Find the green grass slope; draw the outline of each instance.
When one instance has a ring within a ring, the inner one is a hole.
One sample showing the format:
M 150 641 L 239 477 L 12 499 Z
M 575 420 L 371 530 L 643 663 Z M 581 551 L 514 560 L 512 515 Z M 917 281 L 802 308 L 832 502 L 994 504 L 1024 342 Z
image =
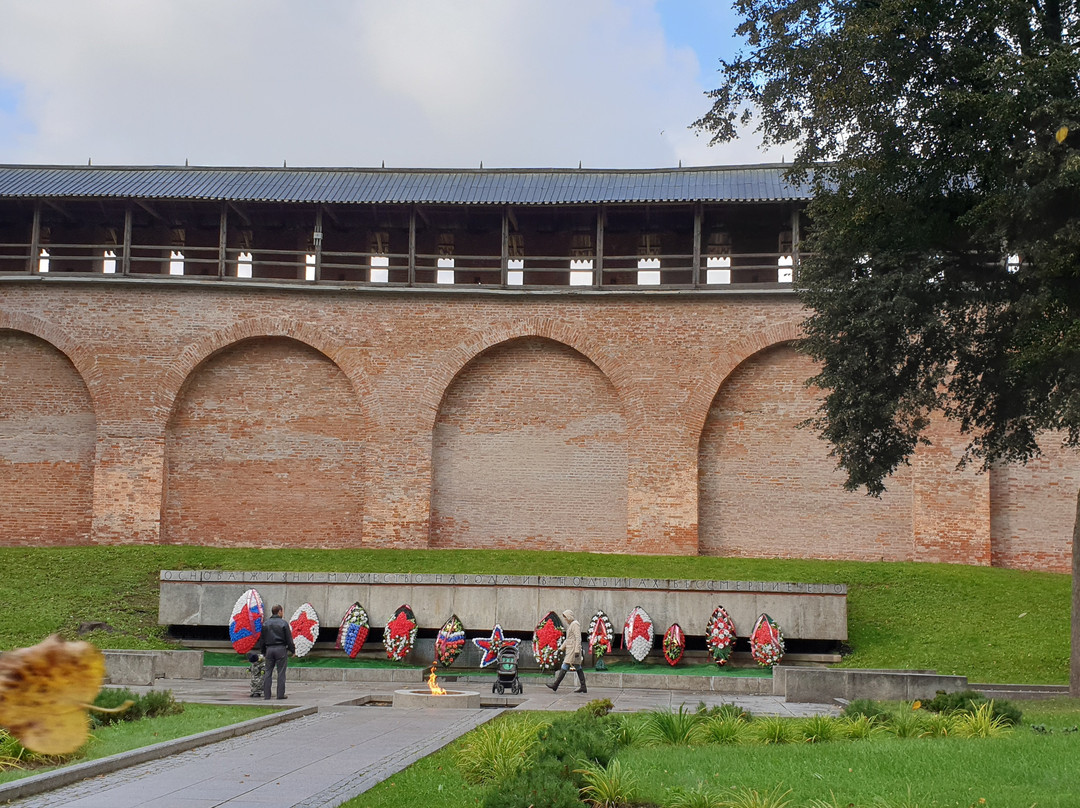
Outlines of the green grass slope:
M 95 632 L 89 639 L 104 648 L 170 647 L 157 622 L 158 572 L 162 569 L 188 569 L 490 573 L 698 579 L 728 579 L 837 583 L 848 584 L 849 643 L 855 651 L 841 663 L 845 667 L 934 669 L 968 676 L 972 682 L 1066 683 L 1068 678 L 1070 576 L 957 565 L 614 555 L 517 551 L 283 550 L 245 550 L 168 546 L 45 548 L 0 548 L 0 601 L 7 605 L 7 619 L 0 624 L 0 650 L 34 643 L 53 632 L 73 638 L 80 621 L 105 621 L 117 629 L 115 633 Z

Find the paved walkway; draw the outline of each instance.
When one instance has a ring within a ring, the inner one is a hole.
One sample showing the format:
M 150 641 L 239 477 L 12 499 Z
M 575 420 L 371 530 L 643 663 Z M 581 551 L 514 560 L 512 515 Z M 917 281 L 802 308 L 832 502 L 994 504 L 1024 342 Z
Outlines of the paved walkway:
M 217 808 L 332 808 L 348 800 L 497 715 L 499 710 L 404 709 L 381 706 L 355 706 L 366 699 L 386 701 L 401 684 L 379 683 L 290 683 L 288 701 L 270 703 L 289 707 L 317 705 L 318 712 L 255 733 L 212 744 L 10 803 L 21 808 L 67 807 L 72 808 Z M 755 713 L 794 716 L 835 711 L 823 705 L 793 705 L 773 696 L 726 696 L 720 693 L 633 689 L 590 689 L 588 695 L 573 694 L 566 686 L 555 695 L 536 679 L 525 679 L 524 709 L 573 710 L 593 698 L 611 698 L 617 712 L 733 702 Z M 204 703 L 263 704 L 249 698 L 246 681 L 231 680 L 167 681 L 158 686 L 171 688 L 178 699 Z

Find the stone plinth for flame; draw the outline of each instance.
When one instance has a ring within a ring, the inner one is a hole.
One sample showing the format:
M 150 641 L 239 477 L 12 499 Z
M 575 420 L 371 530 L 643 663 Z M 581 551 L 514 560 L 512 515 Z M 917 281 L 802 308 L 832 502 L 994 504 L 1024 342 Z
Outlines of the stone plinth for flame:
M 392 707 L 416 707 L 452 709 L 479 709 L 481 705 L 479 692 L 471 691 L 446 690 L 444 694 L 434 694 L 426 689 L 403 689 L 394 691 Z

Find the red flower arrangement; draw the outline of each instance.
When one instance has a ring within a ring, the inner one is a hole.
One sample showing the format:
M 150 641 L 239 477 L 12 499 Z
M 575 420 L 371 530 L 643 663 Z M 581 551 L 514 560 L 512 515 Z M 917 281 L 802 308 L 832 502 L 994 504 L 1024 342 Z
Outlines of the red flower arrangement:
M 717 606 L 709 620 L 706 629 L 706 640 L 710 656 L 717 665 L 722 667 L 729 661 L 734 647 L 736 637 L 734 624 L 727 612 L 722 606 Z
M 685 652 L 686 639 L 685 634 L 678 623 L 673 623 L 667 630 L 663 637 L 663 653 L 666 660 L 671 666 L 675 666 L 682 659 Z

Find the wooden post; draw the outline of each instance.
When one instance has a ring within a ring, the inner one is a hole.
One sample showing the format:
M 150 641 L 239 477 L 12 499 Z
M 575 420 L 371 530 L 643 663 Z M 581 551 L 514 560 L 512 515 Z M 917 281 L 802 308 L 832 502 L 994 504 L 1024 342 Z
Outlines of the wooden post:
M 35 203 L 32 223 L 30 253 L 27 265 L 27 271 L 31 273 L 37 273 L 40 266 L 40 223 L 41 203 L 39 201 Z
M 693 248 L 692 252 L 693 256 L 692 284 L 694 288 L 698 288 L 700 284 L 701 259 L 702 255 L 701 244 L 703 213 L 703 207 L 700 202 L 695 204 L 694 211 L 693 240 Z
M 604 228 L 606 215 L 606 205 L 600 205 L 597 214 L 596 237 L 593 284 L 596 287 L 603 287 Z
M 219 279 L 225 277 L 226 269 L 227 239 L 227 212 L 228 208 L 227 203 L 222 202 L 219 223 L 218 265 L 217 275 Z
M 502 214 L 501 233 L 500 283 L 501 287 L 508 287 L 509 237 L 509 206 L 504 206 Z
M 791 215 L 792 249 L 792 280 L 793 284 L 797 282 L 800 269 L 799 247 L 800 241 L 799 233 L 800 223 L 800 210 L 798 205 L 794 205 Z
M 408 274 L 407 281 L 409 286 L 413 286 L 415 282 L 416 260 L 416 210 L 414 204 L 410 211 L 409 235 L 408 254 Z
M 124 231 L 123 242 L 123 250 L 121 264 L 121 274 L 125 276 L 130 274 L 131 270 L 131 253 L 133 217 L 131 205 L 129 202 L 125 209 Z
M 316 210 L 315 227 L 313 237 L 315 253 L 314 276 L 314 281 L 318 283 L 321 279 L 321 265 L 323 234 L 323 212 L 321 204 Z

